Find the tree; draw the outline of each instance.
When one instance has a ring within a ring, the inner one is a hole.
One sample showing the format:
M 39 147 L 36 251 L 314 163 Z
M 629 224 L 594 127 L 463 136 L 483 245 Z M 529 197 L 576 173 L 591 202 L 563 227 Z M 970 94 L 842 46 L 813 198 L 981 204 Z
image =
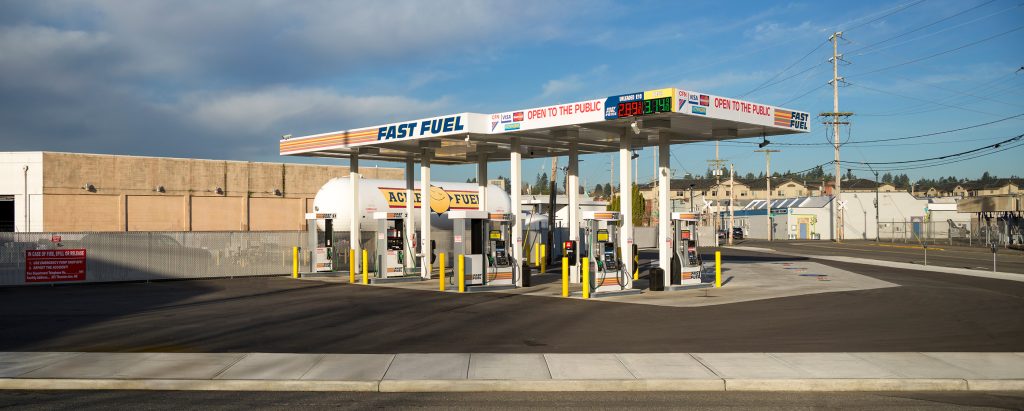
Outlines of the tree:
M 531 194 L 550 194 L 550 184 L 547 173 L 545 171 L 544 173 L 538 174 L 534 183 Z
M 639 226 L 643 223 L 645 208 L 645 200 L 640 192 L 639 187 L 635 183 L 632 187 L 632 212 L 633 210 L 632 220 L 634 227 Z M 619 195 L 614 195 L 606 209 L 612 211 L 621 211 L 621 207 Z
M 747 172 L 744 176 L 745 179 L 750 180 L 754 179 L 757 177 L 751 172 Z
M 466 183 L 477 183 L 477 181 L 476 177 L 471 177 L 473 178 L 467 178 Z
M 852 169 L 847 169 L 846 178 L 848 180 L 852 180 L 856 178 L 852 171 Z
M 605 196 L 610 196 L 612 193 L 612 188 L 610 183 L 605 183 L 604 185 L 604 189 L 603 191 Z
M 988 171 L 984 171 L 980 179 L 981 182 L 989 182 L 995 179 L 995 177 L 991 175 Z
M 887 172 L 883 174 L 881 179 L 882 183 L 893 183 L 893 177 L 891 173 Z
M 596 184 L 591 194 L 591 196 L 596 198 L 603 197 L 604 195 L 604 188 L 602 184 Z

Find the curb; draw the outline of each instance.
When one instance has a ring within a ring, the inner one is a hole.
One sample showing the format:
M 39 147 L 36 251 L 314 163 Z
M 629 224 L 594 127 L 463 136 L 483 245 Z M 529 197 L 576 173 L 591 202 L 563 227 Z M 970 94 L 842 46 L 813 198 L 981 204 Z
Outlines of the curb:
M 527 392 L 596 391 L 637 392 L 664 391 L 699 391 L 703 392 L 736 391 L 768 392 L 773 391 L 805 392 L 838 391 L 1024 391 L 1024 380 L 906 379 L 727 379 L 574 380 L 397 380 L 363 381 L 261 380 L 191 380 L 145 379 L 36 379 L 0 378 L 0 390 L 171 390 L 194 391 L 258 391 L 297 392 L 305 391 L 340 392 Z

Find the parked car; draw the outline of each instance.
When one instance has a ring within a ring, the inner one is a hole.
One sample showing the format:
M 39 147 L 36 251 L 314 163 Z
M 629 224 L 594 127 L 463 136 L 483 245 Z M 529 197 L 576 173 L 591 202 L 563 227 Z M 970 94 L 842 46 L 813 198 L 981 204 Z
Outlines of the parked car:
M 733 230 L 733 238 L 736 240 L 741 240 L 744 238 L 743 229 L 739 227 L 734 227 Z

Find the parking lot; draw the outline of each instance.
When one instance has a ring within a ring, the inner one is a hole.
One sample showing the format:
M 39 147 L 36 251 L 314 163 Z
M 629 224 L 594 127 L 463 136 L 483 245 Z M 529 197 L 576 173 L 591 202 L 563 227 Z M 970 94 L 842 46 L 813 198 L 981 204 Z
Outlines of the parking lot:
M 539 352 L 553 353 L 640 352 L 832 352 L 855 351 L 1024 351 L 1024 283 L 827 261 L 826 265 L 898 285 L 893 287 L 811 294 L 702 306 L 684 307 L 500 293 L 459 294 L 278 277 L 7 288 L 0 288 L 0 307 L 7 314 L 0 319 L 0 350 L 7 351 L 391 353 L 418 352 Z M 727 249 L 723 263 L 798 261 L 802 259 Z M 731 292 L 728 284 L 707 297 L 680 293 L 677 299 L 713 298 Z

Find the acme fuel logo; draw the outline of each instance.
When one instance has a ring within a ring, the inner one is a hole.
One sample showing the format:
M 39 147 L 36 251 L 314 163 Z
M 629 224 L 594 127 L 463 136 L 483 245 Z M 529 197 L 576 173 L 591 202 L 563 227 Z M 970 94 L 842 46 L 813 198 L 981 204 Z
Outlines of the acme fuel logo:
M 438 186 L 430 186 L 430 210 L 439 215 L 453 209 L 457 210 L 461 209 L 474 210 L 478 208 L 479 202 L 478 193 L 475 191 L 463 190 L 446 190 Z M 404 188 L 389 188 L 381 187 L 379 189 L 389 208 L 397 208 L 401 209 L 406 207 L 406 192 Z M 414 204 L 414 208 L 421 208 L 421 194 L 419 190 L 415 190 L 413 194 Z

